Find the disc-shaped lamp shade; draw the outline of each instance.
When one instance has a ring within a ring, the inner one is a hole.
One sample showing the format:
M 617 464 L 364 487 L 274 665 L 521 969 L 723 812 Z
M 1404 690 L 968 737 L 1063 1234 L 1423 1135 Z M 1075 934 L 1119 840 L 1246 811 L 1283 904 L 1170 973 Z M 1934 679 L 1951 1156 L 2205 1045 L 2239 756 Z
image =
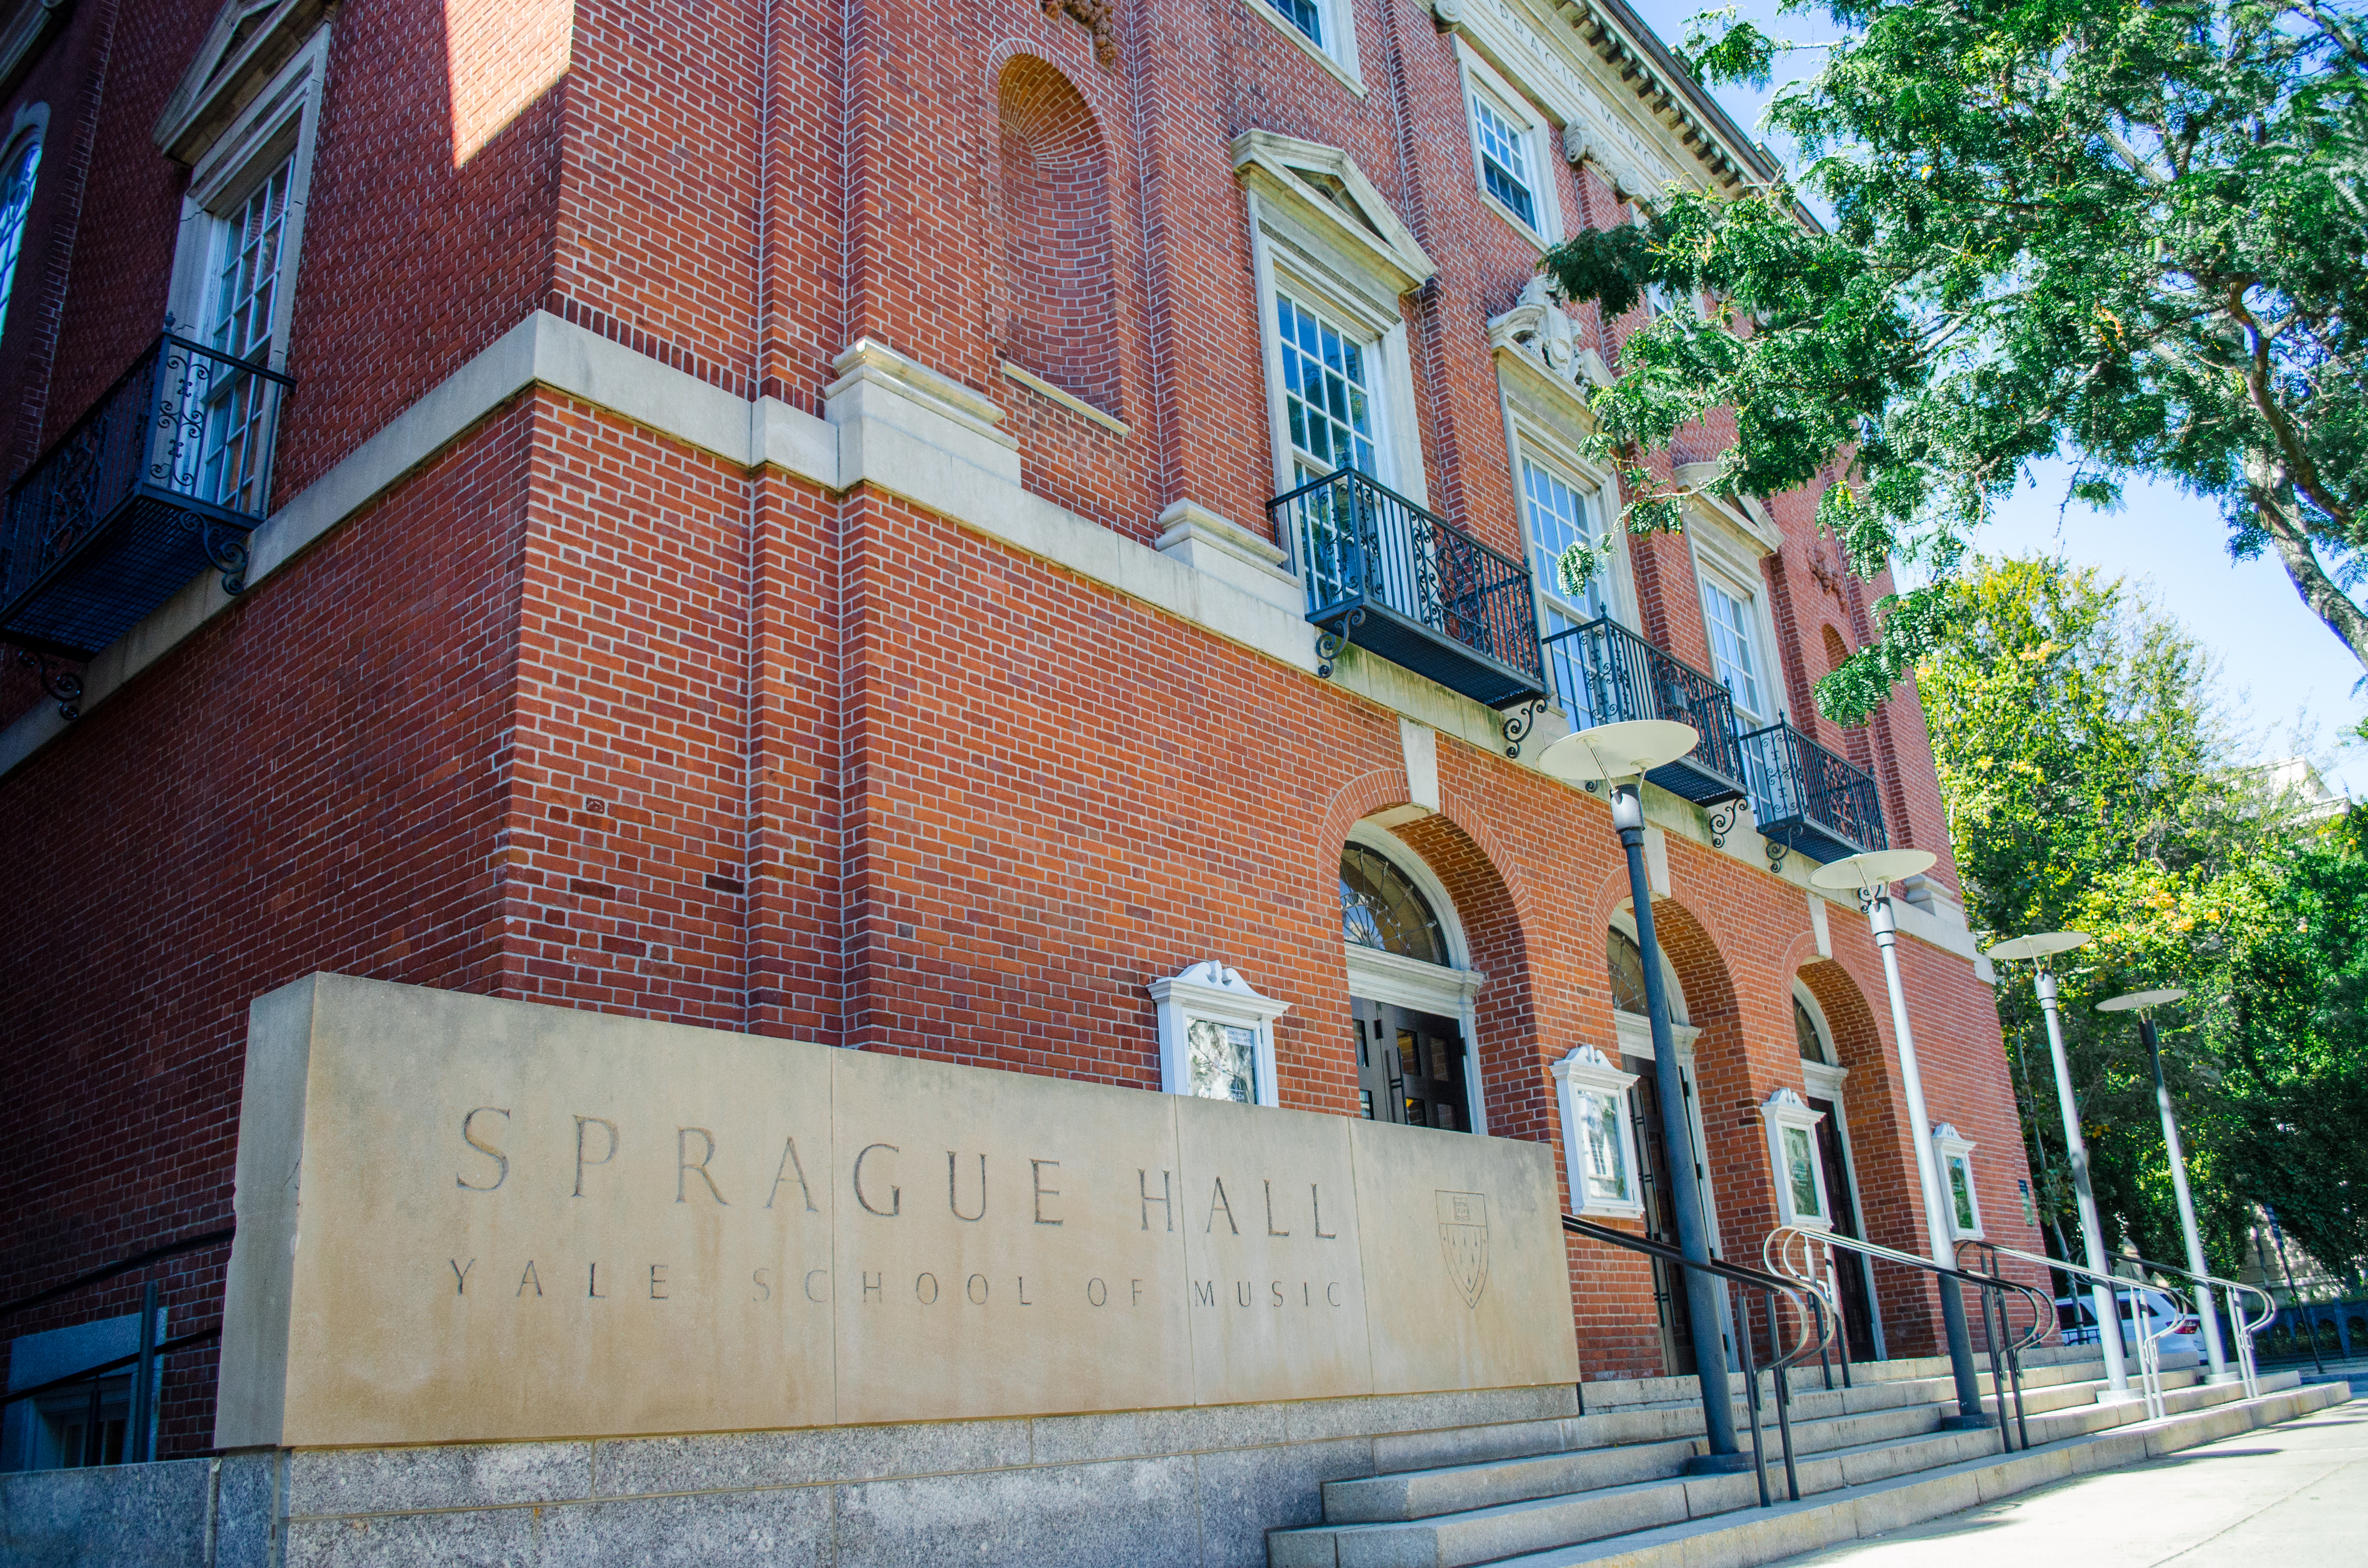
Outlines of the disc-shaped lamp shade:
M 2190 994 L 2184 989 L 2168 988 L 2144 991 L 2114 997 L 2098 1004 L 2098 1010 L 2105 1012 L 2121 1012 L 2144 1009 L 2177 1002 L 2185 998 Z
M 1915 849 L 1892 849 L 1859 853 L 1821 867 L 1811 874 L 1812 886 L 1837 891 L 1853 891 L 1873 888 L 1927 870 L 1936 863 L 1937 856 L 1932 852 Z
M 1539 767 L 1551 776 L 1573 783 L 1582 784 L 1637 777 L 1687 754 L 1699 743 L 1699 732 L 1685 723 L 1664 720 L 1635 720 L 1607 723 L 1579 731 L 1553 743 L 1539 757 Z
M 2009 961 L 2047 957 L 2088 945 L 2093 939 L 2088 933 L 2068 930 L 2032 934 L 2001 942 L 1987 949 L 1986 956 L 1994 960 Z

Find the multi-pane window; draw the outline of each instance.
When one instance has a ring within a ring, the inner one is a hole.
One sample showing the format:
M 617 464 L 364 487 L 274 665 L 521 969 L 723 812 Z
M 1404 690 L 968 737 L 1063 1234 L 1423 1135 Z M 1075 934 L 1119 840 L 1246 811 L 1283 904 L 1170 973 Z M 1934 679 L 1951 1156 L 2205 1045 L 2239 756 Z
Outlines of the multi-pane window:
M 1321 7 L 1317 0 L 1272 0 L 1275 8 L 1300 31 L 1319 47 L 1325 47 L 1326 43 L 1324 32 Z
M 264 178 L 242 202 L 217 221 L 217 244 L 205 331 L 206 343 L 222 356 L 254 364 L 267 364 L 271 353 L 281 284 L 289 192 L 295 162 L 292 155 Z M 207 371 L 201 388 L 207 420 L 197 489 L 202 498 L 246 511 L 260 510 L 265 501 L 272 382 L 215 366 Z
M 1704 611 L 1714 672 L 1728 689 L 1737 709 L 1756 725 L 1769 721 L 1769 710 L 1763 703 L 1753 606 L 1748 596 L 1740 596 L 1706 576 L 1702 585 Z
M 1557 564 L 1565 551 L 1577 544 L 1598 545 L 1603 535 L 1596 493 L 1573 487 L 1554 472 L 1525 457 L 1522 462 L 1523 487 L 1529 514 L 1534 577 L 1546 599 L 1545 610 L 1550 632 L 1610 614 L 1610 602 L 1601 573 L 1591 578 L 1582 595 L 1575 598 L 1564 590 Z
M 1521 129 L 1505 113 L 1476 90 L 1470 97 L 1484 188 L 1534 231 L 1539 226 L 1528 151 Z
M 1375 475 L 1378 464 L 1372 402 L 1372 355 L 1363 346 L 1304 305 L 1279 292 L 1276 310 L 1281 350 L 1285 408 L 1297 478 L 1300 483 L 1345 468 Z
M 0 186 L 0 328 L 5 328 L 6 311 L 40 163 L 40 142 L 38 137 L 30 137 L 17 148 L 8 161 L 5 186 Z

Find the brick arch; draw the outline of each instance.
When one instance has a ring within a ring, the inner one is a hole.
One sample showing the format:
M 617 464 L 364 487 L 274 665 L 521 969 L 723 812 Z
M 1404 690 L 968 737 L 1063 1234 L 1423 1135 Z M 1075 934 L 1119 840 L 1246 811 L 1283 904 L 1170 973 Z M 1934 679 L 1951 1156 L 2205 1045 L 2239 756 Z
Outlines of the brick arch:
M 1033 53 L 1013 53 L 995 77 L 1000 150 L 991 208 L 1001 244 L 992 328 L 1001 356 L 1062 390 L 1123 418 L 1119 351 L 1119 282 L 1112 243 L 1110 158 L 1099 123 L 1076 85 L 1056 66 Z
M 1862 980 L 1837 959 L 1818 959 L 1801 964 L 1795 972 L 1825 1015 L 1840 1065 L 1849 1070 L 1842 1092 L 1851 1157 L 1858 1181 L 1861 1233 L 1878 1244 L 1921 1255 L 1925 1250 L 1924 1221 L 1907 1123 L 1887 1024 L 1888 995 L 1879 976 Z M 1934 1309 L 1926 1306 L 1930 1295 L 1919 1276 L 1891 1265 L 1876 1266 L 1876 1293 L 1892 1354 L 1919 1353 L 1918 1346 L 1928 1347 Z
M 1538 1041 L 1540 1026 L 1524 915 L 1529 900 L 1518 879 L 1504 870 L 1510 862 L 1474 805 L 1452 794 L 1442 797 L 1443 809 L 1390 827 L 1390 832 L 1435 876 L 1447 893 L 1463 937 L 1467 965 L 1488 977 L 1475 1002 L 1476 1049 L 1488 1125 L 1497 1135 L 1551 1137 L 1538 1123 L 1536 1100 L 1541 1092 Z M 1331 878 L 1353 825 L 1394 806 L 1407 804 L 1408 784 L 1404 770 L 1385 768 L 1366 773 L 1344 786 L 1328 805 L 1314 844 L 1324 860 L 1315 870 L 1319 878 Z

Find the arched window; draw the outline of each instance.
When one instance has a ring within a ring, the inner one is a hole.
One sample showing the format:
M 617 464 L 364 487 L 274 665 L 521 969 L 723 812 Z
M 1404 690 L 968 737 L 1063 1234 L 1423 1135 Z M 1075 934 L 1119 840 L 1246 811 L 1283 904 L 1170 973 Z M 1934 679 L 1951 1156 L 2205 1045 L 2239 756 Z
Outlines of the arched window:
M 1820 1029 L 1804 1002 L 1796 995 L 1792 1001 L 1798 1049 L 1801 1060 L 1821 1063 L 1829 1063 L 1830 1058 Z
M 1450 962 L 1442 927 L 1428 899 L 1403 870 L 1377 851 L 1352 842 L 1344 851 L 1339 870 L 1344 941 L 1432 964 Z
M 28 136 L 8 153 L 4 184 L 0 184 L 0 331 L 4 331 L 16 270 L 40 159 L 41 142 L 38 135 Z
M 1643 1017 L 1648 1015 L 1643 956 L 1634 937 L 1616 925 L 1610 929 L 1608 938 L 1608 963 L 1615 1010 Z M 1664 954 L 1662 960 L 1662 985 L 1671 1021 L 1681 1026 L 1690 1021 L 1686 1001 Z
M 1339 865 L 1342 930 L 1358 1061 L 1360 1108 L 1367 1119 L 1455 1131 L 1481 1131 L 1473 1110 L 1479 1097 L 1470 1046 L 1473 994 L 1481 977 L 1456 966 L 1458 949 L 1444 891 L 1411 859 L 1396 859 L 1394 840 L 1376 830 L 1360 829 L 1360 838 L 1345 845 Z

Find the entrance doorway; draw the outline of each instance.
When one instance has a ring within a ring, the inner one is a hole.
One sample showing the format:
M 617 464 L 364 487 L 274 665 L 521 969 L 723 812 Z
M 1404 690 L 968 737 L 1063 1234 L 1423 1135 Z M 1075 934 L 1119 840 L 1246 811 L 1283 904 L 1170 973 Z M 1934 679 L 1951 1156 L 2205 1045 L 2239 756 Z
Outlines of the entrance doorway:
M 1821 1114 L 1816 1134 L 1832 1231 L 1840 1236 L 1863 1240 L 1847 1141 L 1841 1089 L 1847 1071 L 1839 1064 L 1822 1011 L 1796 983 L 1793 1006 L 1807 1107 Z M 1841 1317 L 1840 1335 L 1844 1358 L 1856 1361 L 1882 1360 L 1884 1349 L 1874 1309 L 1869 1259 L 1837 1247 L 1833 1250 Z
M 1638 1150 L 1640 1188 L 1647 1238 L 1674 1247 L 1679 1244 L 1669 1175 L 1672 1168 L 1663 1133 L 1653 1060 L 1623 1055 L 1622 1070 L 1638 1075 L 1630 1096 L 1634 1147 Z M 1655 1305 L 1666 1375 L 1691 1375 L 1696 1369 L 1682 1267 L 1655 1256 L 1652 1262 Z
M 1365 1119 L 1453 1131 L 1472 1131 L 1464 1041 L 1460 1020 L 1389 1004 L 1352 997 L 1352 1013 L 1357 1032 L 1360 1108 Z

